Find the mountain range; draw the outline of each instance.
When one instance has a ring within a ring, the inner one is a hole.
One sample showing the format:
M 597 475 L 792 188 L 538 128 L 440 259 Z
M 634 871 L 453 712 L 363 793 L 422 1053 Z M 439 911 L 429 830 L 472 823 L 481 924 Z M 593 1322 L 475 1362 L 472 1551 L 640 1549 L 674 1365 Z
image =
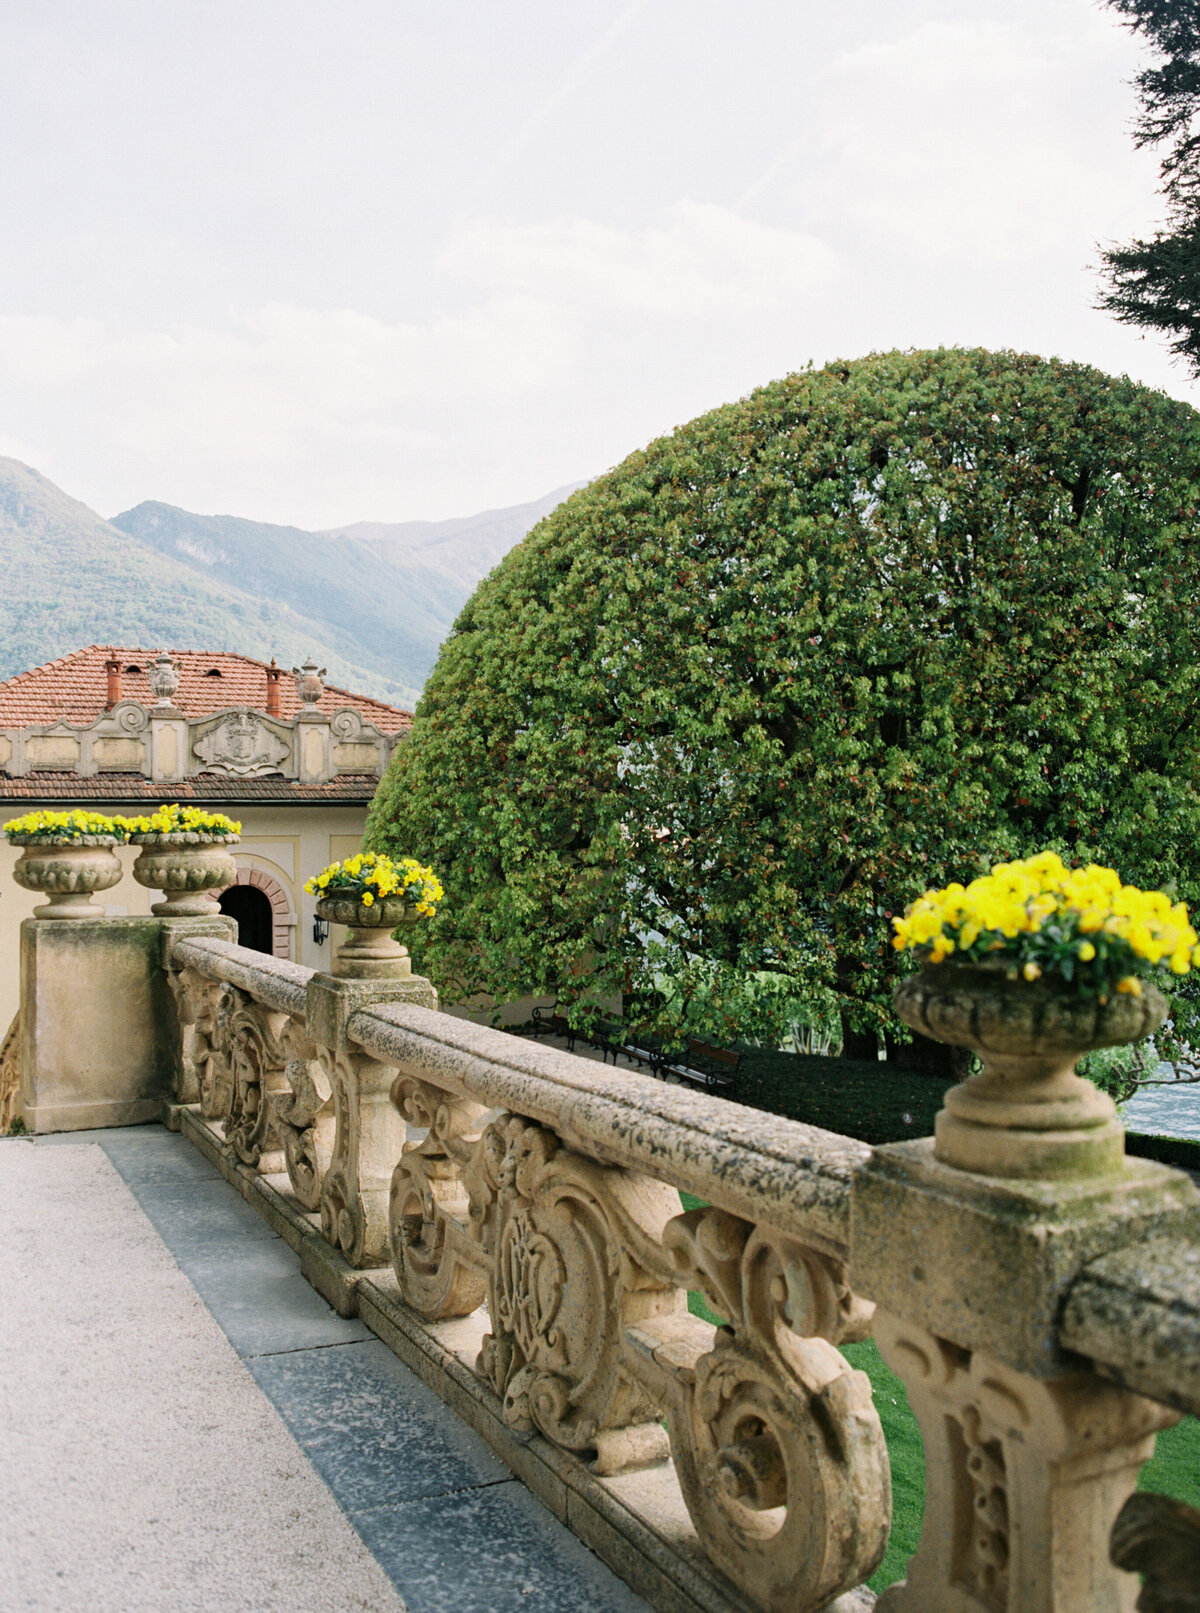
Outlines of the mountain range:
M 413 704 L 459 611 L 478 583 L 522 537 L 576 487 L 562 488 L 530 503 L 440 522 L 361 523 L 321 533 L 229 516 L 204 516 L 158 502 L 144 502 L 107 521 L 28 466 L 0 456 L 0 679 L 90 643 L 234 650 L 291 666 L 313 655 L 337 685 L 403 705 Z

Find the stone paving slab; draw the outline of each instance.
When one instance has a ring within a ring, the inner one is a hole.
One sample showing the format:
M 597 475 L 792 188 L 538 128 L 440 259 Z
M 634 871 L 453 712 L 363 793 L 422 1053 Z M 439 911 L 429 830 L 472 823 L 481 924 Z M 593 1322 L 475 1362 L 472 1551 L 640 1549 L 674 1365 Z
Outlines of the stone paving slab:
M 300 1275 L 298 1258 L 189 1141 L 159 1125 L 37 1138 L 34 1148 L 54 1151 L 90 1138 L 99 1143 L 258 1384 L 413 1613 L 645 1613 L 647 1606 L 518 1482 L 481 1439 L 359 1321 L 340 1318 Z M 227 1601 L 225 1613 L 257 1604 Z M 297 1600 L 292 1613 L 308 1613 L 309 1604 Z
M 0 1425 L 0 1607 L 7 1613 L 352 1613 L 404 1613 L 404 1603 L 165 1248 L 100 1147 L 84 1145 L 48 1149 L 23 1140 L 0 1141 L 0 1335 L 4 1404 Z

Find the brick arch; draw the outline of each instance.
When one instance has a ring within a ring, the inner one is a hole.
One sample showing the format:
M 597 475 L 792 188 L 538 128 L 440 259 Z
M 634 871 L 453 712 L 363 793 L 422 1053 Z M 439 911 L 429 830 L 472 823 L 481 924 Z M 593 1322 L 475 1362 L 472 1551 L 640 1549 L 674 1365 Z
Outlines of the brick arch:
M 273 919 L 272 950 L 275 957 L 291 960 L 293 932 L 297 922 L 297 915 L 286 890 L 275 875 L 258 866 L 243 854 L 237 859 L 237 874 L 233 884 L 252 886 L 262 891 L 271 904 Z M 221 891 L 216 891 L 213 895 L 220 896 Z

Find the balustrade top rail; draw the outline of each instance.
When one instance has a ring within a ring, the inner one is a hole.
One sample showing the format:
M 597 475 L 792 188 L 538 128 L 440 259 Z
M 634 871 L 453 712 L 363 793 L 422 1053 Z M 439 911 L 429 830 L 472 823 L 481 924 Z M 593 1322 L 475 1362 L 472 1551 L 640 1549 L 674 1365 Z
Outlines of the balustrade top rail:
M 1074 1282 L 1065 1307 L 1061 1329 L 1063 1345 L 1095 1362 L 1129 1388 L 1195 1416 L 1200 1416 L 1200 1225 L 1193 1225 L 1188 1236 L 1155 1239 L 1111 1254 L 1092 1263 Z
M 870 1156 L 870 1147 L 854 1139 L 563 1052 L 522 1042 L 503 1032 L 411 1005 L 387 1004 L 359 1010 L 348 1020 L 347 1035 L 374 1057 L 430 1083 L 493 1108 L 508 1109 L 569 1135 L 589 1154 L 604 1163 L 630 1167 L 754 1221 L 763 1221 L 841 1254 L 849 1245 L 850 1184 L 855 1168 Z
M 510 1109 L 572 1136 L 600 1161 L 635 1169 L 752 1220 L 763 1220 L 842 1255 L 849 1244 L 850 1186 L 853 1171 L 871 1155 L 869 1146 L 850 1138 L 667 1083 L 631 1070 L 612 1068 L 446 1014 L 404 1004 L 383 1004 L 354 1012 L 346 1029 L 350 1039 L 376 1058 L 456 1095 L 465 1095 L 489 1108 Z M 273 1009 L 298 1017 L 304 1015 L 306 986 L 316 971 L 219 940 L 202 938 L 176 942 L 171 957 L 212 979 L 227 981 Z
M 304 1016 L 307 982 L 317 973 L 311 968 L 231 943 L 209 938 L 176 941 L 172 950 L 172 961 L 195 969 L 210 979 L 224 981 L 239 988 L 270 1008 L 295 1017 Z

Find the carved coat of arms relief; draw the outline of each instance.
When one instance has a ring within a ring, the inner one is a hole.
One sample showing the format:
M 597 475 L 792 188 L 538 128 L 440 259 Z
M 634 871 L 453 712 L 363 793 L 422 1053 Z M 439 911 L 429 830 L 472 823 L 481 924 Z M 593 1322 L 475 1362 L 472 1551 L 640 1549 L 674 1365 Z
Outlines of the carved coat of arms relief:
M 289 746 L 252 709 L 242 708 L 231 712 L 215 727 L 194 742 L 193 750 L 210 771 L 238 776 L 281 772 L 280 764 L 288 754 Z

